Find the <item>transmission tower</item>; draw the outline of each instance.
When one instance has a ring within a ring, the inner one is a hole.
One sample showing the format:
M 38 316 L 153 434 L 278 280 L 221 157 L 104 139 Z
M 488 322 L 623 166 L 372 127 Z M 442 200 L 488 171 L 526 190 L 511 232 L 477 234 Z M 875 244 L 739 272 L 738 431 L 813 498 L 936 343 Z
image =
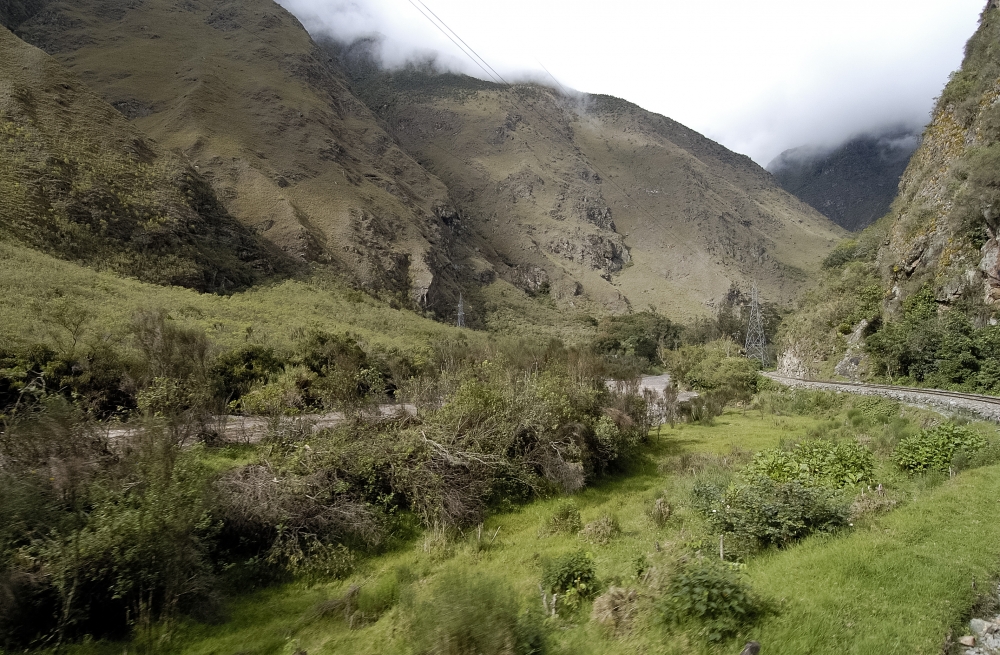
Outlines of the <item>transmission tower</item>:
M 460 294 L 457 312 L 457 327 L 461 328 L 465 327 L 465 319 L 464 302 L 461 292 Z
M 745 353 L 748 358 L 759 360 L 763 366 L 767 366 L 766 341 L 762 315 L 760 309 L 759 294 L 756 282 L 752 285 L 750 313 L 745 348 Z

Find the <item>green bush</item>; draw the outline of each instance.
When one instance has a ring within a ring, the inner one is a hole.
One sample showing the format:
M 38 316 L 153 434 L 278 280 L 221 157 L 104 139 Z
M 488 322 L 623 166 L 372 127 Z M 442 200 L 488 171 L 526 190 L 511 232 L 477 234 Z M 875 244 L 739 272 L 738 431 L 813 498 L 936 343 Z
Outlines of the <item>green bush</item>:
M 918 434 L 901 440 L 894 454 L 894 461 L 901 469 L 911 472 L 935 471 L 948 472 L 956 455 L 962 453 L 972 455 L 988 444 L 984 437 L 968 428 L 948 423 L 922 431 Z
M 658 602 L 666 622 L 680 627 L 695 626 L 711 641 L 720 641 L 734 636 L 742 629 L 751 625 L 766 612 L 767 606 L 748 586 L 733 567 L 715 559 L 699 557 L 681 562 L 669 578 L 665 596 Z
M 228 402 L 236 401 L 244 394 L 249 392 L 254 385 L 268 382 L 272 376 L 284 368 L 284 361 L 279 358 L 274 349 L 260 345 L 253 344 L 224 353 L 217 357 L 211 369 L 218 386 L 217 394 Z
M 593 560 L 590 554 L 581 550 L 577 550 L 548 561 L 543 566 L 542 586 L 551 593 L 564 595 L 571 594 L 584 598 L 589 598 L 597 592 L 597 578 Z
M 766 477 L 759 477 L 747 482 L 732 485 L 724 490 L 709 484 L 696 485 L 693 491 L 697 507 L 705 514 L 714 530 L 735 535 L 740 542 L 755 544 L 759 548 L 788 546 L 813 533 L 832 532 L 848 524 L 850 513 L 850 500 L 825 487 L 808 487 L 798 482 L 778 482 Z
M 593 345 L 595 351 L 602 354 L 625 358 L 632 357 L 642 361 L 646 367 L 658 362 L 658 349 L 662 345 L 668 348 L 676 347 L 680 340 L 681 327 L 668 319 L 650 310 L 636 313 L 605 318 L 598 324 L 598 332 Z
M 504 581 L 481 575 L 466 575 L 453 570 L 442 574 L 427 591 L 419 596 L 413 606 L 411 626 L 415 651 L 425 655 L 539 655 L 545 651 L 543 636 L 539 620 L 532 614 L 522 612 L 515 594 Z
M 875 468 L 875 457 L 869 449 L 854 441 L 833 442 L 828 440 L 816 439 L 797 444 L 791 451 L 776 449 L 763 450 L 756 453 L 744 473 L 747 478 L 765 477 L 777 482 L 785 483 L 794 481 L 806 486 L 824 486 L 839 488 L 872 482 Z
M 549 534 L 575 534 L 581 530 L 583 525 L 579 510 L 574 502 L 570 501 L 564 501 L 558 506 L 553 514 L 547 522 L 545 532 Z
M 858 250 L 858 244 L 856 240 L 850 239 L 838 244 L 822 262 L 822 269 L 838 269 L 856 258 Z

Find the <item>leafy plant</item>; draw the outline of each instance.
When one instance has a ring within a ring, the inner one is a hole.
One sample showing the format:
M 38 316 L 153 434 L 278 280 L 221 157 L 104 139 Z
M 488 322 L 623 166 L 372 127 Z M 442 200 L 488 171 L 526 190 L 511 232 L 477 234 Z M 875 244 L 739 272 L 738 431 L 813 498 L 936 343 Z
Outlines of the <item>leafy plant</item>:
M 590 554 L 580 549 L 563 555 L 547 562 L 543 568 L 542 585 L 549 592 L 559 594 L 566 594 L 573 593 L 581 597 L 590 597 L 597 592 L 597 578 L 593 560 Z
M 669 578 L 666 593 L 658 604 L 667 623 L 679 626 L 696 625 L 709 640 L 717 642 L 733 636 L 766 613 L 767 606 L 740 577 L 738 569 L 714 559 L 698 557 L 682 561 Z
M 854 441 L 833 442 L 828 440 L 816 439 L 797 444 L 791 451 L 771 449 L 758 452 L 743 474 L 748 477 L 765 477 L 776 482 L 797 482 L 806 486 L 826 486 L 838 488 L 872 482 L 875 466 L 875 457 L 869 449 Z
M 848 524 L 850 513 L 850 501 L 828 488 L 802 485 L 799 481 L 778 482 L 766 477 L 758 477 L 747 482 L 732 485 L 724 491 L 709 485 L 695 487 L 697 504 L 716 531 L 735 535 L 740 540 L 750 542 L 762 548 L 773 546 L 785 547 L 813 533 L 831 532 Z
M 900 468 L 912 472 L 934 471 L 948 472 L 957 453 L 974 454 L 987 444 L 986 438 L 966 427 L 947 423 L 922 431 L 918 434 L 901 440 L 894 454 L 894 461 Z

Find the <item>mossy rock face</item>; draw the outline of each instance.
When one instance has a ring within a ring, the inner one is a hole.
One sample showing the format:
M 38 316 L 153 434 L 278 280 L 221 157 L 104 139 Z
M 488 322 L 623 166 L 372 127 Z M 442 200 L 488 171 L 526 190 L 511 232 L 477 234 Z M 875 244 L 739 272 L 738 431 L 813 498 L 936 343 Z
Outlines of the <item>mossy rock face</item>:
M 265 248 L 256 236 L 227 214 L 206 180 L 172 153 L 165 152 L 47 55 L 22 42 L 4 29 L 0 40 L 5 56 L 0 64 L 0 76 L 5 81 L 0 94 L 0 236 L 57 256 L 149 282 L 184 286 L 202 291 L 225 292 L 249 286 L 262 277 L 286 267 L 281 256 Z

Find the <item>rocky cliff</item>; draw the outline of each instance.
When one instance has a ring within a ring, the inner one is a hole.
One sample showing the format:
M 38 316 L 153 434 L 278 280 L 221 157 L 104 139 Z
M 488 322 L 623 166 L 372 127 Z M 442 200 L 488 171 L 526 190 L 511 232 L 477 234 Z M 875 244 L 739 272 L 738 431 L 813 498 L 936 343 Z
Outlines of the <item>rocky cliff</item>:
M 967 44 L 962 69 L 954 74 L 940 97 L 922 142 L 901 179 L 899 193 L 876 261 L 890 286 L 890 300 L 897 302 L 925 284 L 933 286 L 937 301 L 950 304 L 967 292 L 991 305 L 1000 299 L 1000 247 L 997 236 L 1000 225 L 1000 47 L 1000 11 L 995 0 L 990 1 L 982 13 L 980 28 Z

